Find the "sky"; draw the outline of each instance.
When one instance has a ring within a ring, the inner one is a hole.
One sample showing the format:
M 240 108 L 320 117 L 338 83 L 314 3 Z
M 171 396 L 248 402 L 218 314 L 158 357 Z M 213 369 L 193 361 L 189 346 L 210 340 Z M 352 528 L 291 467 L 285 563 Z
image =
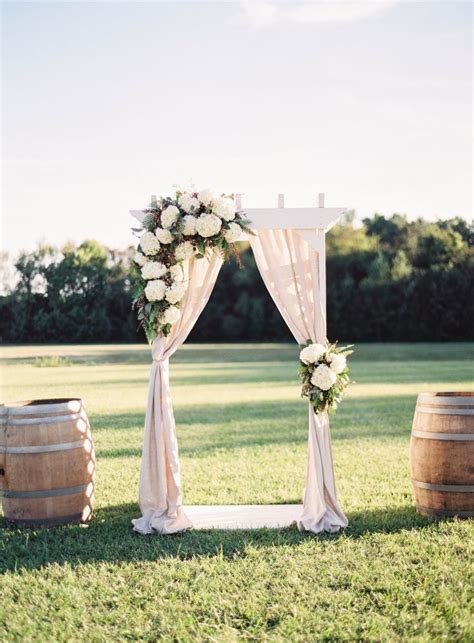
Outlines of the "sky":
M 14 253 L 43 241 L 59 244 L 93 237 L 112 247 L 124 247 L 133 242 L 129 210 L 145 207 L 151 194 L 168 195 L 175 184 L 243 193 L 243 207 L 276 207 L 277 193 L 285 193 L 287 206 L 311 206 L 324 191 L 327 206 L 354 208 L 359 217 L 406 212 L 409 218 L 472 217 L 472 6 L 470 2 L 413 2 L 409 0 L 269 2 L 80 2 L 2 2 L 2 248 Z

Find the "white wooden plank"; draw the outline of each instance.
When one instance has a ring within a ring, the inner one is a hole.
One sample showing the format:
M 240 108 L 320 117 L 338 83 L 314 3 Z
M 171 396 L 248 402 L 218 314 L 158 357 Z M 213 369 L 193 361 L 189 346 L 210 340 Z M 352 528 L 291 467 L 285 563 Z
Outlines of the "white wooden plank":
M 286 208 L 282 209 L 266 208 L 244 208 L 245 212 L 251 222 L 251 226 L 256 230 L 261 229 L 319 229 L 327 231 L 336 224 L 346 211 L 346 208 Z
M 318 229 L 327 231 L 337 223 L 346 211 L 346 208 L 245 208 L 244 211 L 251 222 L 251 226 L 256 230 L 263 229 Z M 142 222 L 144 214 L 141 210 L 132 210 L 130 214 Z

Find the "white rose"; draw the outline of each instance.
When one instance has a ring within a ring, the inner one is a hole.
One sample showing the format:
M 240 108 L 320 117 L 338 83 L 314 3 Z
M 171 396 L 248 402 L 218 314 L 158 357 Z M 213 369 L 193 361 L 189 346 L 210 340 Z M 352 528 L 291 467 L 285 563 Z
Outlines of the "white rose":
M 179 308 L 175 306 L 171 306 L 165 310 L 161 318 L 161 324 L 173 324 L 178 321 L 181 315 Z
M 163 276 L 167 271 L 166 266 L 160 262 L 152 261 L 148 261 L 143 267 L 141 271 L 143 278 L 147 280 L 153 279 L 157 279 Z
M 343 371 L 346 367 L 347 360 L 345 355 L 338 353 L 334 353 L 330 358 L 330 368 L 334 373 L 339 374 Z
M 161 225 L 165 228 L 171 228 L 176 222 L 180 214 L 179 210 L 175 205 L 170 205 L 164 209 L 161 214 Z
M 222 223 L 220 218 L 213 214 L 206 214 L 201 216 L 197 219 L 196 226 L 197 231 L 201 237 L 210 237 L 216 235 L 220 231 Z
M 166 300 L 172 304 L 176 304 L 182 299 L 184 295 L 186 290 L 186 285 L 182 282 L 176 282 L 166 289 L 165 296 Z
M 183 235 L 187 236 L 191 236 L 196 234 L 196 224 L 197 220 L 195 216 L 189 215 L 183 216 Z
M 137 251 L 134 256 L 133 259 L 134 262 L 141 267 L 144 266 L 147 261 L 147 259 L 142 253 Z
M 336 374 L 325 364 L 320 364 L 314 371 L 311 379 L 311 383 L 322 390 L 325 391 L 329 390 L 337 380 Z
M 168 230 L 167 229 L 157 228 L 155 231 L 156 238 L 158 239 L 160 243 L 167 245 L 173 241 L 173 237 L 172 233 Z
M 182 264 L 177 264 L 170 267 L 169 272 L 172 279 L 175 282 L 183 281 L 184 275 L 183 269 L 181 265 Z
M 235 204 L 233 200 L 227 197 L 223 197 L 214 201 L 213 212 L 218 216 L 225 220 L 230 221 L 234 219 L 236 211 Z
M 188 193 L 184 193 L 178 198 L 178 202 L 180 206 L 185 212 L 189 213 L 193 210 L 198 208 L 200 204 L 198 199 L 192 196 Z
M 192 257 L 194 253 L 194 248 L 191 242 L 187 241 L 181 243 L 176 247 L 175 252 L 175 257 L 177 261 L 184 261 Z
M 317 344 L 311 344 L 303 349 L 300 353 L 300 360 L 306 364 L 316 363 L 322 356 L 326 350 L 324 345 L 315 343 Z
M 160 243 L 156 236 L 152 232 L 148 231 L 141 236 L 140 241 L 140 246 L 142 250 L 145 255 L 152 255 L 157 253 L 160 247 Z
M 206 189 L 201 191 L 198 193 L 198 198 L 200 202 L 207 206 L 216 198 L 212 191 L 210 189 Z
M 224 236 L 228 243 L 235 243 L 240 238 L 242 231 L 241 227 L 238 224 L 234 223 L 230 223 L 230 225 L 229 229 L 225 231 Z
M 166 286 L 165 282 L 159 278 L 155 280 L 150 280 L 147 285 L 145 289 L 145 295 L 148 301 L 158 301 L 163 300 L 165 296 Z

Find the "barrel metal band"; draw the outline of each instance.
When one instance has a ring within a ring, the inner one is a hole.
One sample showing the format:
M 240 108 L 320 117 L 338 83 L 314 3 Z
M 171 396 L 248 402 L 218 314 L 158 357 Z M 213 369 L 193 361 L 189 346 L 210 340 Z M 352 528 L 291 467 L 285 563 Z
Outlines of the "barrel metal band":
M 412 430 L 412 436 L 418 438 L 452 441 L 474 441 L 474 434 L 462 433 L 442 433 Z
M 58 424 L 70 421 L 72 420 L 83 419 L 86 421 L 86 416 L 80 412 L 66 415 L 62 415 L 46 417 L 26 418 L 21 419 L 15 418 L 10 417 L 7 422 L 8 425 L 37 425 L 58 423 Z
M 55 517 L 46 518 L 26 519 L 6 518 L 7 522 L 14 525 L 23 526 L 59 526 L 64 524 L 81 522 L 82 518 L 82 513 L 77 513 L 68 515 Z
M 474 492 L 474 485 L 463 485 L 439 484 L 423 482 L 415 480 L 412 480 L 413 485 L 418 488 L 435 491 L 458 492 L 462 492 L 467 493 Z
M 474 407 L 470 408 L 453 408 L 451 409 L 439 407 L 425 407 L 417 405 L 416 408 L 416 412 L 429 414 L 442 415 L 464 415 L 469 416 L 474 415 Z
M 417 504 L 416 507 L 419 512 L 427 515 L 445 517 L 470 517 L 474 516 L 474 511 L 461 511 L 441 509 L 436 509 L 422 506 Z
M 79 485 L 81 486 L 35 491 L 24 491 L 0 490 L 0 497 L 11 498 L 17 498 L 32 499 L 39 498 L 54 497 L 77 494 L 86 491 L 90 483 L 89 484 Z
M 56 452 L 81 448 L 87 443 L 91 441 L 86 439 L 73 442 L 38 446 L 23 446 L 19 447 L 9 446 L 0 446 L 0 453 L 21 454 L 32 454 Z

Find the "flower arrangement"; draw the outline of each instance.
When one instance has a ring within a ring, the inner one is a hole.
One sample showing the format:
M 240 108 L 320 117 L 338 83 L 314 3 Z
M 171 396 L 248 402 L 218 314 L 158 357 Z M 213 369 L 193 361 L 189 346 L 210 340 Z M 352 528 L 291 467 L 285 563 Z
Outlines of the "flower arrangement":
M 349 371 L 347 364 L 347 356 L 353 353 L 352 345 L 338 348 L 336 343 L 331 344 L 327 342 L 323 345 L 309 341 L 301 346 L 299 374 L 302 382 L 302 397 L 308 397 L 316 413 L 324 411 L 335 411 L 339 402 L 341 401 L 344 389 L 350 384 Z
M 132 229 L 140 238 L 137 250 L 133 258 L 133 272 L 135 287 L 132 299 L 140 324 L 144 329 L 150 343 L 159 335 L 168 336 L 174 323 L 180 319 L 180 303 L 186 291 L 183 263 L 192 257 L 204 257 L 208 251 L 220 252 L 225 259 L 236 253 L 235 243 L 244 231 L 252 234 L 244 213 L 236 208 L 234 195 L 216 194 L 207 189 L 197 192 L 178 189 L 172 197 L 162 197 L 145 209 L 140 228 Z

